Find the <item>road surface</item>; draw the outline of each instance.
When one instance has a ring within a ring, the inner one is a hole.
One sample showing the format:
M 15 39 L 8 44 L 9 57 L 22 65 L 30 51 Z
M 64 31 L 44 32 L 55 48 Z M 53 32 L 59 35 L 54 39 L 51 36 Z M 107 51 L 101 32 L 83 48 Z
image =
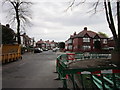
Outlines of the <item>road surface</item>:
M 55 70 L 55 62 L 57 55 L 55 52 L 49 51 L 45 51 L 41 53 L 28 53 L 24 54 L 22 60 L 20 60 L 4 65 L 3 64 L 2 71 L 3 69 L 2 74 L 2 87 L 5 88 L 57 88 L 62 86 L 62 81 L 57 81 L 53 79 L 57 77 L 57 74 L 52 72 L 56 71 Z

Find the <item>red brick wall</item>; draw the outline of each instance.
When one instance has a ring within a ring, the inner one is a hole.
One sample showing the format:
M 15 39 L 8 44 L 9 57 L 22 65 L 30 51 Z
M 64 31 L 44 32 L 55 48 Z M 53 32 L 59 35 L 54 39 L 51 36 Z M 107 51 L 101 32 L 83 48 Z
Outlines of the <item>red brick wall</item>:
M 109 48 L 110 47 L 114 47 L 115 46 L 115 42 L 113 40 L 109 40 L 108 43 Z
M 73 50 L 74 52 L 78 51 L 78 38 L 74 38 L 73 41 Z
M 74 38 L 73 41 L 73 52 L 93 52 L 97 50 L 93 48 L 95 47 L 94 46 L 93 39 L 90 39 L 90 42 L 83 42 L 83 38 Z M 87 50 L 83 50 L 82 47 L 83 45 L 87 45 L 91 46 L 91 49 Z M 103 44 L 103 41 L 101 41 L 101 47 L 105 47 L 103 46 L 108 45 L 109 41 L 107 44 Z M 113 45 L 113 42 L 110 42 L 110 45 Z
M 90 42 L 85 42 L 84 44 L 83 39 L 84 38 L 75 38 L 73 41 L 73 51 L 76 52 L 85 52 L 82 48 L 83 45 L 90 45 L 91 47 L 91 49 L 90 50 L 86 50 L 86 52 L 90 52 L 93 51 L 94 44 L 93 43 L 93 39 L 90 39 Z
M 91 51 L 93 51 L 94 43 L 93 44 L 93 39 L 90 39 L 91 45 L 90 43 L 91 47 Z
M 78 51 L 81 51 L 83 44 L 83 40 L 84 39 L 80 38 L 78 40 Z

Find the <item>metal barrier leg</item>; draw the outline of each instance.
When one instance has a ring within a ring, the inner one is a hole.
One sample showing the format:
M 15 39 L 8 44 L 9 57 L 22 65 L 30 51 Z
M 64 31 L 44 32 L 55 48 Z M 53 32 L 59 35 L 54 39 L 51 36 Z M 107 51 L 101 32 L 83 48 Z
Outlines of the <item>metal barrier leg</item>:
M 74 74 L 71 74 L 71 77 L 73 85 L 73 90 L 75 90 L 76 87 L 75 84 Z
M 81 73 L 80 76 L 82 88 L 82 90 L 84 90 L 85 87 L 84 86 L 83 77 Z
M 67 89 L 67 83 L 66 79 L 63 79 L 63 88 Z
M 114 88 L 112 89 L 116 90 L 117 89 L 116 86 L 116 82 L 115 73 L 112 73 L 113 82 L 114 84 Z
M 60 75 L 58 71 L 58 75 L 57 78 L 53 79 L 56 80 L 60 80 Z
M 94 90 L 94 86 L 93 83 L 94 85 L 92 74 L 90 74 L 90 78 L 92 86 L 92 90 Z
M 105 90 L 105 85 L 103 77 L 103 74 L 101 74 L 101 78 L 103 90 Z
M 58 72 L 58 80 L 60 80 L 60 74 Z

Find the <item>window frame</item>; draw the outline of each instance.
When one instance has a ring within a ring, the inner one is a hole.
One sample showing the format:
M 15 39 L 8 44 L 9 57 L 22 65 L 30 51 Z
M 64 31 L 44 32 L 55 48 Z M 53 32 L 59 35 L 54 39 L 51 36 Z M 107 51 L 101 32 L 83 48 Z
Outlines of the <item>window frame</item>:
M 91 46 L 89 45 L 83 45 L 82 48 L 84 50 L 91 50 Z
M 88 37 L 84 37 L 83 40 L 83 42 L 90 42 L 90 38 Z

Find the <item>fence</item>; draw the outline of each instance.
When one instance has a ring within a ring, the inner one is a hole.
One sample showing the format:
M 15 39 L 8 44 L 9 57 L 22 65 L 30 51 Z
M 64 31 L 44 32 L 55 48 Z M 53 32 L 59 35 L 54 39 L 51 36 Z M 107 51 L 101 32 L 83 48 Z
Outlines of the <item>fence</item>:
M 114 67 L 105 67 L 93 68 L 95 67 L 89 68 L 69 68 L 69 64 L 75 61 L 79 61 L 81 60 L 90 58 L 92 56 L 88 57 L 81 56 L 83 55 L 81 54 L 77 54 L 69 53 L 67 54 L 63 54 L 58 56 L 56 62 L 57 60 L 56 65 L 56 69 L 58 73 L 58 77 L 63 81 L 63 88 L 70 88 L 74 90 L 76 90 L 81 89 L 81 88 L 86 90 L 87 89 L 91 89 L 89 88 L 96 89 L 109 89 L 113 90 L 120 89 L 120 67 L 118 67 L 115 65 L 112 66 Z M 102 58 L 110 58 L 108 57 L 103 57 L 99 55 L 97 55 L 95 56 L 95 53 L 94 55 L 95 57 L 92 58 L 99 58 L 97 57 Z

